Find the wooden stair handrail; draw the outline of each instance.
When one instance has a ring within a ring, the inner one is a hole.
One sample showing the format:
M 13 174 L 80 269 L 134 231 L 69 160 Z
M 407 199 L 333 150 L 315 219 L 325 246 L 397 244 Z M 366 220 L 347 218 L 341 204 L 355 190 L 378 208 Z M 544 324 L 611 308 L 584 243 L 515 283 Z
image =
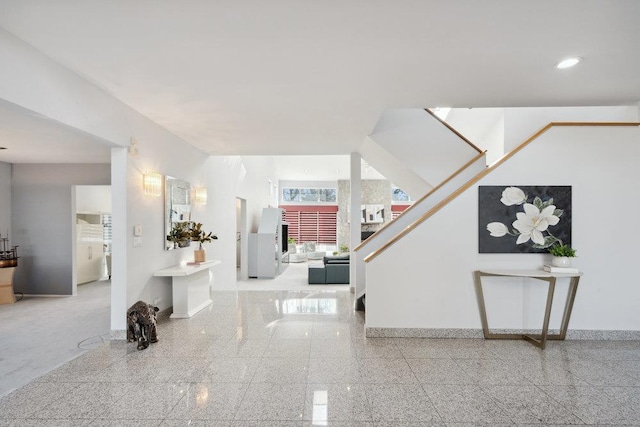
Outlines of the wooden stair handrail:
M 481 154 L 483 151 L 464 136 L 449 124 L 436 115 L 436 114 L 426 107 L 424 110 L 442 124 L 455 134 L 470 146 L 476 151 Z

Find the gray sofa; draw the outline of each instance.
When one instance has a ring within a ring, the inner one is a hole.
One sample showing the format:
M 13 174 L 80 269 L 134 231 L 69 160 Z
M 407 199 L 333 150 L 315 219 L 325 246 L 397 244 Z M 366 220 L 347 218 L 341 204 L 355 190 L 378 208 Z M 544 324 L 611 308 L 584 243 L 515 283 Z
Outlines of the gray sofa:
M 343 256 L 325 256 L 322 261 L 322 263 L 310 263 L 308 269 L 308 284 L 349 284 L 349 275 L 350 259 L 348 254 Z

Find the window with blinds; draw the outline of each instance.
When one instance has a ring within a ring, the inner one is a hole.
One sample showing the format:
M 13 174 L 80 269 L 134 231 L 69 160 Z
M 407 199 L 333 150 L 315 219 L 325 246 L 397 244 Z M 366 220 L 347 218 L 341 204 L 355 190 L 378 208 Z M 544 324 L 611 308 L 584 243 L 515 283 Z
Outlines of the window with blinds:
M 112 214 L 101 214 L 101 222 L 103 226 L 103 241 L 106 246 L 106 253 L 111 254 L 112 238 Z
M 280 206 L 284 209 L 283 218 L 289 225 L 288 232 L 289 238 L 294 238 L 298 244 L 306 242 L 315 242 L 321 244 L 336 244 L 337 238 L 337 206 Z
M 392 213 L 392 219 L 394 220 L 403 213 L 406 209 L 410 207 L 410 205 L 392 205 L 391 209 Z

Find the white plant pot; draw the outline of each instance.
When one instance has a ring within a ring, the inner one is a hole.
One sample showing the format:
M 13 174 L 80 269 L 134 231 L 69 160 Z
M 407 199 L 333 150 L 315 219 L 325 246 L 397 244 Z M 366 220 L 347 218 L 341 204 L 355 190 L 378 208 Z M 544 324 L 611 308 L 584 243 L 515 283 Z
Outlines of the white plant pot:
M 553 257 L 552 258 L 552 265 L 558 267 L 570 267 L 571 265 L 571 258 L 567 257 L 561 257 L 555 256 Z

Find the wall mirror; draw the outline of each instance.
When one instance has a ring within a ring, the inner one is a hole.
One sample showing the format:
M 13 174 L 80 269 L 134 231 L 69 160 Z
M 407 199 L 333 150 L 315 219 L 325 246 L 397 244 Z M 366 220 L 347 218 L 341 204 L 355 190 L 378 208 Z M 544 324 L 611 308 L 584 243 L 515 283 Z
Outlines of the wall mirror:
M 173 228 L 177 225 L 190 222 L 191 218 L 190 189 L 190 183 L 186 181 L 166 175 L 165 186 L 165 250 L 171 250 L 176 248 L 189 246 L 190 240 L 187 239 L 175 242 L 167 239 Z

